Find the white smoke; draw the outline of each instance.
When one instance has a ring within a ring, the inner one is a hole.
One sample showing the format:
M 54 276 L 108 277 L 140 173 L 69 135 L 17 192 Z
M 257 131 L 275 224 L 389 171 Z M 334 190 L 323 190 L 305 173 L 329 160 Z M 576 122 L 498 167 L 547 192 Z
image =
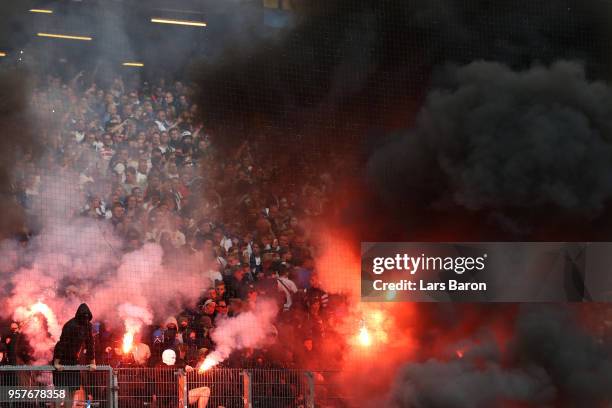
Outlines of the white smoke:
M 195 255 L 186 260 L 182 269 L 163 264 L 163 250 L 159 245 L 152 243 L 147 243 L 140 250 L 124 254 L 115 274 L 98 287 L 92 295 L 91 304 L 95 312 L 104 316 L 111 316 L 118 306 L 128 300 L 131 304 L 151 311 L 155 316 L 162 317 L 176 313 L 181 306 L 181 302 L 188 303 L 195 301 L 205 287 L 206 283 L 198 274 L 198 270 L 204 266 L 204 257 Z
M 41 177 L 41 188 L 34 202 L 32 211 L 42 226 L 41 232 L 33 238 L 26 249 L 11 241 L 0 242 L 0 272 L 11 283 L 4 288 L 4 307 L 0 309 L 0 316 L 22 322 L 24 331 L 34 351 L 36 363 L 46 363 L 51 359 L 53 347 L 59 338 L 62 325 L 74 315 L 79 304 L 83 302 L 88 304 L 94 316 L 94 321 L 104 321 L 108 327 L 123 330 L 129 318 L 130 328 L 137 319 L 138 333 L 144 324 L 150 324 L 154 316 L 160 319 L 180 311 L 184 305 L 193 305 L 208 283 L 200 274 L 208 263 L 201 253 L 181 258 L 180 264 L 167 262 L 161 247 L 154 243 L 148 243 L 138 250 L 123 254 L 121 238 L 116 235 L 110 223 L 78 216 L 84 197 L 75 179 L 76 173 L 68 171 L 56 172 L 50 171 Z M 50 313 L 32 313 L 32 307 L 38 302 L 47 305 Z
M 254 309 L 240 314 L 238 316 L 221 320 L 211 334 L 211 338 L 215 342 L 216 346 L 215 350 L 206 358 L 216 364 L 228 358 L 232 352 L 248 348 L 259 348 L 269 343 L 272 339 L 276 332 L 273 322 L 278 311 L 276 304 L 272 301 L 266 300 L 258 301 Z
M 120 318 L 124 321 L 126 331 L 123 340 L 123 351 L 128 352 L 132 347 L 135 334 L 140 332 L 145 324 L 152 324 L 153 315 L 146 309 L 129 303 L 125 303 L 120 305 L 118 309 Z

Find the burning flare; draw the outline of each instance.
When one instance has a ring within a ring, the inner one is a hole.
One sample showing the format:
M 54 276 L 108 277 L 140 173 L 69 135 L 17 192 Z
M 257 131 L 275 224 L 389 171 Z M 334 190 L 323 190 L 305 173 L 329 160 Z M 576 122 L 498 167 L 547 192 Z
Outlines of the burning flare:
M 35 318 L 37 314 L 42 314 L 47 321 L 56 321 L 55 315 L 49 306 L 39 300 L 37 303 L 33 304 L 30 308 L 29 313 L 28 311 L 29 318 Z
M 58 339 L 61 332 L 61 328 L 53 311 L 48 305 L 39 300 L 28 308 L 18 307 L 16 310 L 14 318 L 20 321 L 24 321 L 24 326 L 29 327 L 33 330 L 45 330 L 49 332 L 54 339 Z M 39 318 L 40 314 L 44 319 L 42 320 Z
M 198 373 L 203 373 L 208 370 L 215 366 L 220 362 L 217 356 L 215 356 L 213 352 L 212 354 L 208 355 L 198 369 Z
M 359 331 L 358 340 L 360 345 L 364 347 L 368 347 L 371 346 L 372 342 L 369 332 L 366 326 L 364 324 Z
M 389 340 L 387 331 L 390 330 L 390 320 L 386 313 L 381 309 L 374 309 L 370 307 L 370 309 L 362 310 L 358 310 L 350 329 L 350 335 L 352 339 L 352 343 L 361 347 L 370 347 L 374 344 L 387 344 Z
M 134 335 L 133 331 L 128 330 L 124 335 L 123 337 L 122 348 L 123 353 L 126 354 L 130 352 L 133 346 Z
M 128 354 L 133 348 L 135 335 L 140 332 L 140 331 L 145 324 L 151 324 L 152 320 L 152 313 L 143 307 L 127 303 L 125 303 L 119 306 L 119 316 L 124 319 L 125 332 L 122 343 L 122 350 L 124 354 Z
M 34 364 L 44 364 L 52 358 L 52 349 L 59 338 L 61 333 L 61 327 L 54 312 L 51 307 L 41 301 L 37 301 L 26 299 L 22 305 L 14 306 L 15 311 L 12 316 L 14 320 L 21 323 L 21 330 L 27 337 L 29 342 L 33 349 L 32 356 Z

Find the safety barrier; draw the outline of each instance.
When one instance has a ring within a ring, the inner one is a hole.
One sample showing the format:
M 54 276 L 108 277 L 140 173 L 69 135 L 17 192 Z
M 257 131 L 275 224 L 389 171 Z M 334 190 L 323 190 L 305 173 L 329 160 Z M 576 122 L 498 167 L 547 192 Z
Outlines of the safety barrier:
M 312 386 L 315 388 L 313 392 L 314 398 L 314 404 L 316 408 L 356 408 L 362 406 L 353 397 L 345 394 L 345 389 L 342 385 L 341 371 L 314 371 L 309 374 L 313 376 Z
M 313 407 L 313 393 L 312 376 L 310 372 L 299 370 L 287 370 L 277 369 L 275 370 L 265 369 L 250 370 L 252 385 L 252 396 L 253 406 L 259 408 L 274 408 Z
M 59 373 L 51 366 L 0 366 L 0 408 L 57 407 L 63 401 L 63 407 L 118 408 L 289 408 L 332 408 L 351 407 L 339 393 L 336 383 L 337 373 L 282 369 L 242 369 L 214 368 L 202 373 L 193 370 L 189 372 L 171 367 L 149 368 L 134 367 L 114 369 L 108 366 L 99 366 L 93 371 L 85 366 L 72 366 Z M 8 398 L 8 389 L 35 390 L 67 390 L 66 397 L 62 401 L 42 398 Z
M 21 408 L 57 406 L 66 406 L 109 408 L 114 407 L 112 399 L 113 394 L 112 373 L 112 368 L 108 366 L 98 366 L 95 370 L 91 370 L 86 366 L 65 366 L 61 372 L 50 366 L 0 366 L 0 407 Z
M 188 396 L 187 401 L 189 406 L 198 408 L 205 407 L 216 407 L 220 406 L 228 408 L 233 407 L 249 407 L 251 382 L 248 371 L 239 369 L 214 368 L 201 373 L 195 371 L 186 373 L 186 377 L 184 393 Z

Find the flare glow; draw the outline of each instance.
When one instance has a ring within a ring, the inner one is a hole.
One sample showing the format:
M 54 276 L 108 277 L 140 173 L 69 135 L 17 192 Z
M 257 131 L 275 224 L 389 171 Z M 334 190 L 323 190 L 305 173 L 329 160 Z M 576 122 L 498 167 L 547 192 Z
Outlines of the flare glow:
M 373 343 L 368 330 L 366 326 L 362 326 L 359 333 L 358 338 L 360 345 L 365 346 L 363 347 L 368 347 Z
M 219 360 L 213 353 L 205 358 L 204 362 L 200 365 L 198 369 L 198 373 L 203 373 L 208 370 L 215 366 L 219 363 Z
M 385 312 L 381 309 L 369 309 L 363 310 L 363 306 L 360 306 L 358 311 L 359 323 L 359 328 L 357 333 L 353 335 L 353 343 L 362 347 L 371 347 L 374 343 L 383 344 L 388 343 L 388 331 L 391 327 Z
M 152 313 L 143 307 L 127 303 L 125 303 L 119 306 L 119 314 L 124 320 L 125 332 L 122 343 L 122 350 L 125 355 L 132 350 L 134 343 L 134 337 L 142 328 L 146 324 L 151 324 L 152 320 Z
M 126 354 L 130 352 L 133 346 L 134 333 L 129 331 L 124 334 L 123 338 L 122 347 L 123 353 Z
M 51 308 L 46 304 L 38 300 L 36 303 L 32 305 L 26 313 L 26 318 L 28 322 L 32 323 L 32 319 L 35 322 L 37 327 L 43 327 L 40 325 L 44 322 L 40 322 L 37 316 L 40 313 L 44 318 L 49 331 L 54 337 L 58 338 L 61 331 L 60 327 L 57 321 L 57 317 Z

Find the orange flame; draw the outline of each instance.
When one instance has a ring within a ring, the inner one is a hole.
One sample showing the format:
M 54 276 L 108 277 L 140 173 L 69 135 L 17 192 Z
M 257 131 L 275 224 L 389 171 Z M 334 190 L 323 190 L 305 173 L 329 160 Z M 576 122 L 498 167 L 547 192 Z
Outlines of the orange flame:
M 219 363 L 218 359 L 212 355 L 208 355 L 198 369 L 198 373 L 202 373 L 210 369 L 215 366 Z
M 362 326 L 359 333 L 358 338 L 359 343 L 364 347 L 368 347 L 373 343 L 368 330 L 366 326 Z
M 359 306 L 358 316 L 355 316 L 354 324 L 350 330 L 351 342 L 357 346 L 364 347 L 369 347 L 375 344 L 387 344 L 389 340 L 388 331 L 391 327 L 389 317 L 385 311 L 381 309 L 376 309 L 372 306 L 364 310 Z
M 46 323 L 46 328 L 53 338 L 59 339 L 61 328 L 58 323 L 54 312 L 48 305 L 39 300 L 28 308 L 22 307 L 18 307 L 15 314 L 15 318 L 18 320 L 24 320 L 26 325 L 31 324 L 37 327 L 32 330 L 43 330 L 42 325 Z M 44 321 L 39 318 L 39 315 L 43 315 Z
M 38 302 L 32 305 L 31 310 L 32 314 L 39 313 L 43 314 L 46 317 L 52 313 L 52 312 L 48 305 L 45 304 L 40 301 L 38 301 Z
M 125 333 L 123 337 L 122 346 L 122 350 L 124 354 L 130 353 L 134 345 L 134 338 L 137 333 L 139 333 L 144 324 L 150 324 L 152 320 L 151 312 L 146 308 L 128 303 L 121 304 L 118 309 L 120 317 L 124 318 Z
M 122 349 L 124 354 L 126 354 L 130 352 L 133 346 L 134 334 L 132 331 L 129 330 L 124 334 L 123 338 Z

